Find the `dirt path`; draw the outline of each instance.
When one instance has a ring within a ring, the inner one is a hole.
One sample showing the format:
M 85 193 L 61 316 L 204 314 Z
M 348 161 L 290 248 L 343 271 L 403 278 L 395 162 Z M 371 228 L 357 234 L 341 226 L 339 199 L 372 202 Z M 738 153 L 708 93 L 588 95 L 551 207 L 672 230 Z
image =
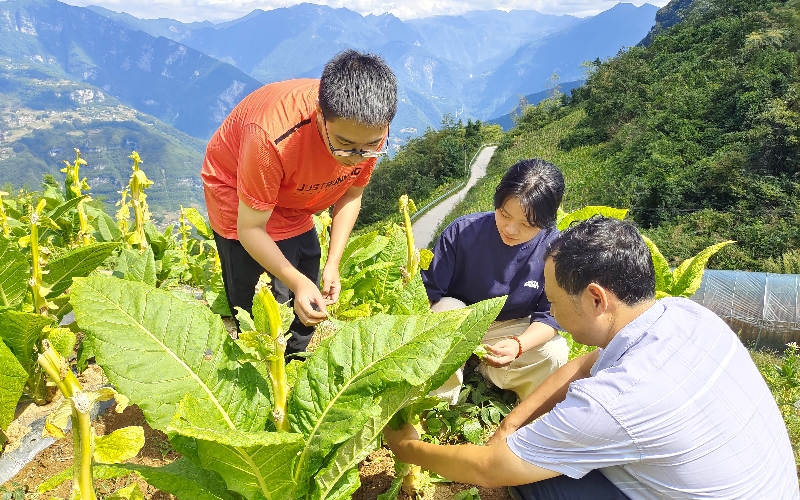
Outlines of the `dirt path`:
M 488 163 L 494 153 L 496 146 L 491 146 L 482 150 L 474 162 L 472 166 L 470 177 L 465 187 L 430 210 L 419 219 L 412 224 L 415 244 L 418 248 L 427 248 L 434 238 L 436 229 L 439 224 L 453 208 L 457 203 L 461 201 L 472 186 L 481 178 L 485 176 Z

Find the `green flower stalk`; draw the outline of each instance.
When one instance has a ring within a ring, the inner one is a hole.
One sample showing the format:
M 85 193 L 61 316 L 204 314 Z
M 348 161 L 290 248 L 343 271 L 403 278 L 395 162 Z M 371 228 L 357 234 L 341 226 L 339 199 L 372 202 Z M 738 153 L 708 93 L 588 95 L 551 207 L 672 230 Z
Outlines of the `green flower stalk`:
M 2 198 L 4 196 L 8 196 L 9 193 L 0 190 L 0 227 L 2 227 L 2 233 L 5 238 L 10 238 L 10 227 L 8 223 L 7 215 L 5 209 Z
M 32 292 L 34 311 L 39 314 L 48 315 L 51 308 L 55 308 L 55 305 L 45 299 L 50 289 L 44 286 L 42 277 L 45 272 L 43 268 L 49 255 L 49 250 L 44 247 L 39 247 L 39 228 L 42 217 L 42 212 L 46 205 L 46 200 L 43 199 L 38 202 L 36 209 L 31 209 L 30 220 L 30 235 L 22 238 L 20 242 L 21 247 L 29 244 L 31 249 L 31 262 L 32 266 L 31 277 L 29 284 Z
M 407 194 L 403 194 L 399 200 L 399 208 L 404 220 L 404 230 L 406 235 L 407 249 L 407 262 L 406 267 L 403 273 L 404 281 L 406 285 L 416 274 L 418 270 L 420 259 L 419 253 L 415 247 L 410 214 L 417 211 L 417 209 L 412 199 L 409 198 Z
M 287 414 L 287 405 L 289 390 L 284 357 L 287 343 L 287 330 L 293 319 L 293 310 L 285 304 L 279 305 L 269 289 L 270 277 L 265 273 L 260 277 L 256 287 L 256 292 L 253 302 L 253 319 L 247 326 L 238 315 L 241 325 L 251 330 L 240 332 L 238 342 L 247 353 L 250 361 L 259 362 L 266 364 L 267 373 L 272 390 L 274 402 L 272 416 L 278 432 L 286 432 L 290 430 Z
M 72 422 L 74 452 L 72 498 L 83 500 L 97 500 L 93 484 L 93 467 L 95 462 L 110 463 L 120 463 L 136 455 L 144 444 L 143 428 L 135 426 L 119 429 L 107 436 L 96 436 L 91 425 L 91 410 L 97 402 L 115 399 L 117 404 L 115 410 L 120 414 L 128 404 L 128 399 L 109 387 L 104 387 L 94 391 L 85 391 L 69 367 L 47 339 L 42 341 L 43 351 L 38 357 L 37 362 L 56 385 L 64 397 L 60 406 L 47 417 L 43 434 L 58 438 L 65 437 L 68 420 Z
M 188 266 L 189 258 L 189 238 L 192 230 L 191 226 L 187 224 L 187 220 L 184 208 L 181 204 L 180 206 L 179 217 L 179 229 L 180 239 L 179 246 L 181 254 L 181 263 L 184 267 Z
M 84 196 L 82 191 L 90 189 L 85 177 L 81 181 L 79 170 L 81 165 L 85 165 L 88 163 L 81 158 L 79 149 L 75 148 L 76 156 L 75 162 L 71 164 L 65 160 L 66 167 L 60 171 L 66 173 L 65 184 L 65 195 L 68 200 Z M 92 238 L 84 203 L 91 199 L 87 197 L 79 202 L 77 208 L 79 219 L 80 229 L 78 234 L 78 238 L 83 246 L 91 244 Z
M 37 361 L 57 386 L 71 407 L 71 417 L 73 429 L 73 442 L 76 458 L 73 465 L 73 496 L 85 500 L 97 500 L 93 485 L 92 460 L 92 432 L 90 415 L 91 403 L 80 383 L 69 368 L 63 366 L 61 357 L 45 338 L 43 342 L 44 353 L 40 354 Z M 56 410 L 48 419 L 46 426 L 46 432 L 63 438 L 63 428 L 57 423 L 65 421 L 63 417 L 65 410 Z
M 139 168 L 139 164 L 143 163 L 136 151 L 133 151 L 129 157 L 133 160 L 132 172 L 128 187 L 131 195 L 135 218 L 135 231 L 131 243 L 137 245 L 140 250 L 145 250 L 148 245 L 144 229 L 144 223 L 150 219 L 150 215 L 146 200 L 146 195 L 143 191 L 152 185 L 153 181 L 149 180 L 144 172 Z
M 128 198 L 130 193 L 128 187 L 126 187 L 121 191 L 119 191 L 121 198 L 115 205 L 120 207 L 115 216 L 119 228 L 123 235 L 123 241 L 130 246 L 130 228 L 129 226 L 131 203 Z

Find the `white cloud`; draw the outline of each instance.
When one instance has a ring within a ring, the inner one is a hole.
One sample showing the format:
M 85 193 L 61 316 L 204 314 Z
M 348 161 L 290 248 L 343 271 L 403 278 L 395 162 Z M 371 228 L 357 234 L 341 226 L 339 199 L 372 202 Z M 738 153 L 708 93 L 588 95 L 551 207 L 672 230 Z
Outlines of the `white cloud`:
M 402 19 L 425 17 L 435 15 L 457 15 L 468 11 L 496 9 L 505 10 L 535 10 L 542 13 L 559 15 L 568 14 L 580 17 L 595 15 L 612 7 L 619 2 L 612 0 L 440 0 L 433 3 L 427 0 L 315 0 L 312 2 L 337 8 L 343 7 L 364 14 L 378 14 L 389 12 Z M 209 20 L 215 22 L 225 21 L 240 18 L 256 9 L 269 10 L 298 4 L 302 0 L 64 0 L 69 4 L 78 6 L 97 5 L 118 12 L 125 12 L 140 18 L 170 18 L 185 22 Z M 669 0 L 658 0 L 652 1 L 634 0 L 630 2 L 637 6 L 648 3 L 658 6 L 665 6 Z

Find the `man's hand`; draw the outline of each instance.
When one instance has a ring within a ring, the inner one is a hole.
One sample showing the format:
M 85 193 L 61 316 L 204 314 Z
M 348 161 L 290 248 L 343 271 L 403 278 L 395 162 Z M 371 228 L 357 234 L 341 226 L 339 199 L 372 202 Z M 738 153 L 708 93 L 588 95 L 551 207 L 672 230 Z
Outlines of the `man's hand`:
M 340 275 L 338 265 L 326 265 L 322 273 L 322 278 L 323 286 L 321 292 L 326 305 L 330 305 L 337 302 L 341 291 L 341 286 Z
M 403 444 L 411 441 L 415 441 L 419 440 L 419 435 L 416 429 L 410 424 L 406 423 L 398 431 L 392 430 L 389 426 L 385 426 L 383 430 L 384 439 L 386 443 L 395 455 L 402 460 Z
M 322 295 L 319 289 L 312 281 L 305 278 L 305 280 L 301 280 L 294 290 L 294 309 L 297 316 L 304 325 L 309 326 L 318 324 L 327 317 L 326 305 Z
M 503 367 L 507 366 L 516 359 L 520 349 L 518 342 L 516 340 L 509 338 L 500 341 L 491 346 L 487 345 L 485 346 L 488 352 L 488 354 L 482 359 L 486 364 L 493 367 Z

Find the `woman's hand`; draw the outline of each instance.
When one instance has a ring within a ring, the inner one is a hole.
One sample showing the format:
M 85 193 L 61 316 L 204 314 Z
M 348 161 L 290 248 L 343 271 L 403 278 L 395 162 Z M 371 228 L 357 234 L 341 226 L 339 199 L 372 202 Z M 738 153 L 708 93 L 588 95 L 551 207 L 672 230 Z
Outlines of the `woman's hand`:
M 507 366 L 518 357 L 520 350 L 520 344 L 515 340 L 510 338 L 499 341 L 492 346 L 488 345 L 485 346 L 489 353 L 482 359 L 486 364 L 493 367 L 503 367 Z

